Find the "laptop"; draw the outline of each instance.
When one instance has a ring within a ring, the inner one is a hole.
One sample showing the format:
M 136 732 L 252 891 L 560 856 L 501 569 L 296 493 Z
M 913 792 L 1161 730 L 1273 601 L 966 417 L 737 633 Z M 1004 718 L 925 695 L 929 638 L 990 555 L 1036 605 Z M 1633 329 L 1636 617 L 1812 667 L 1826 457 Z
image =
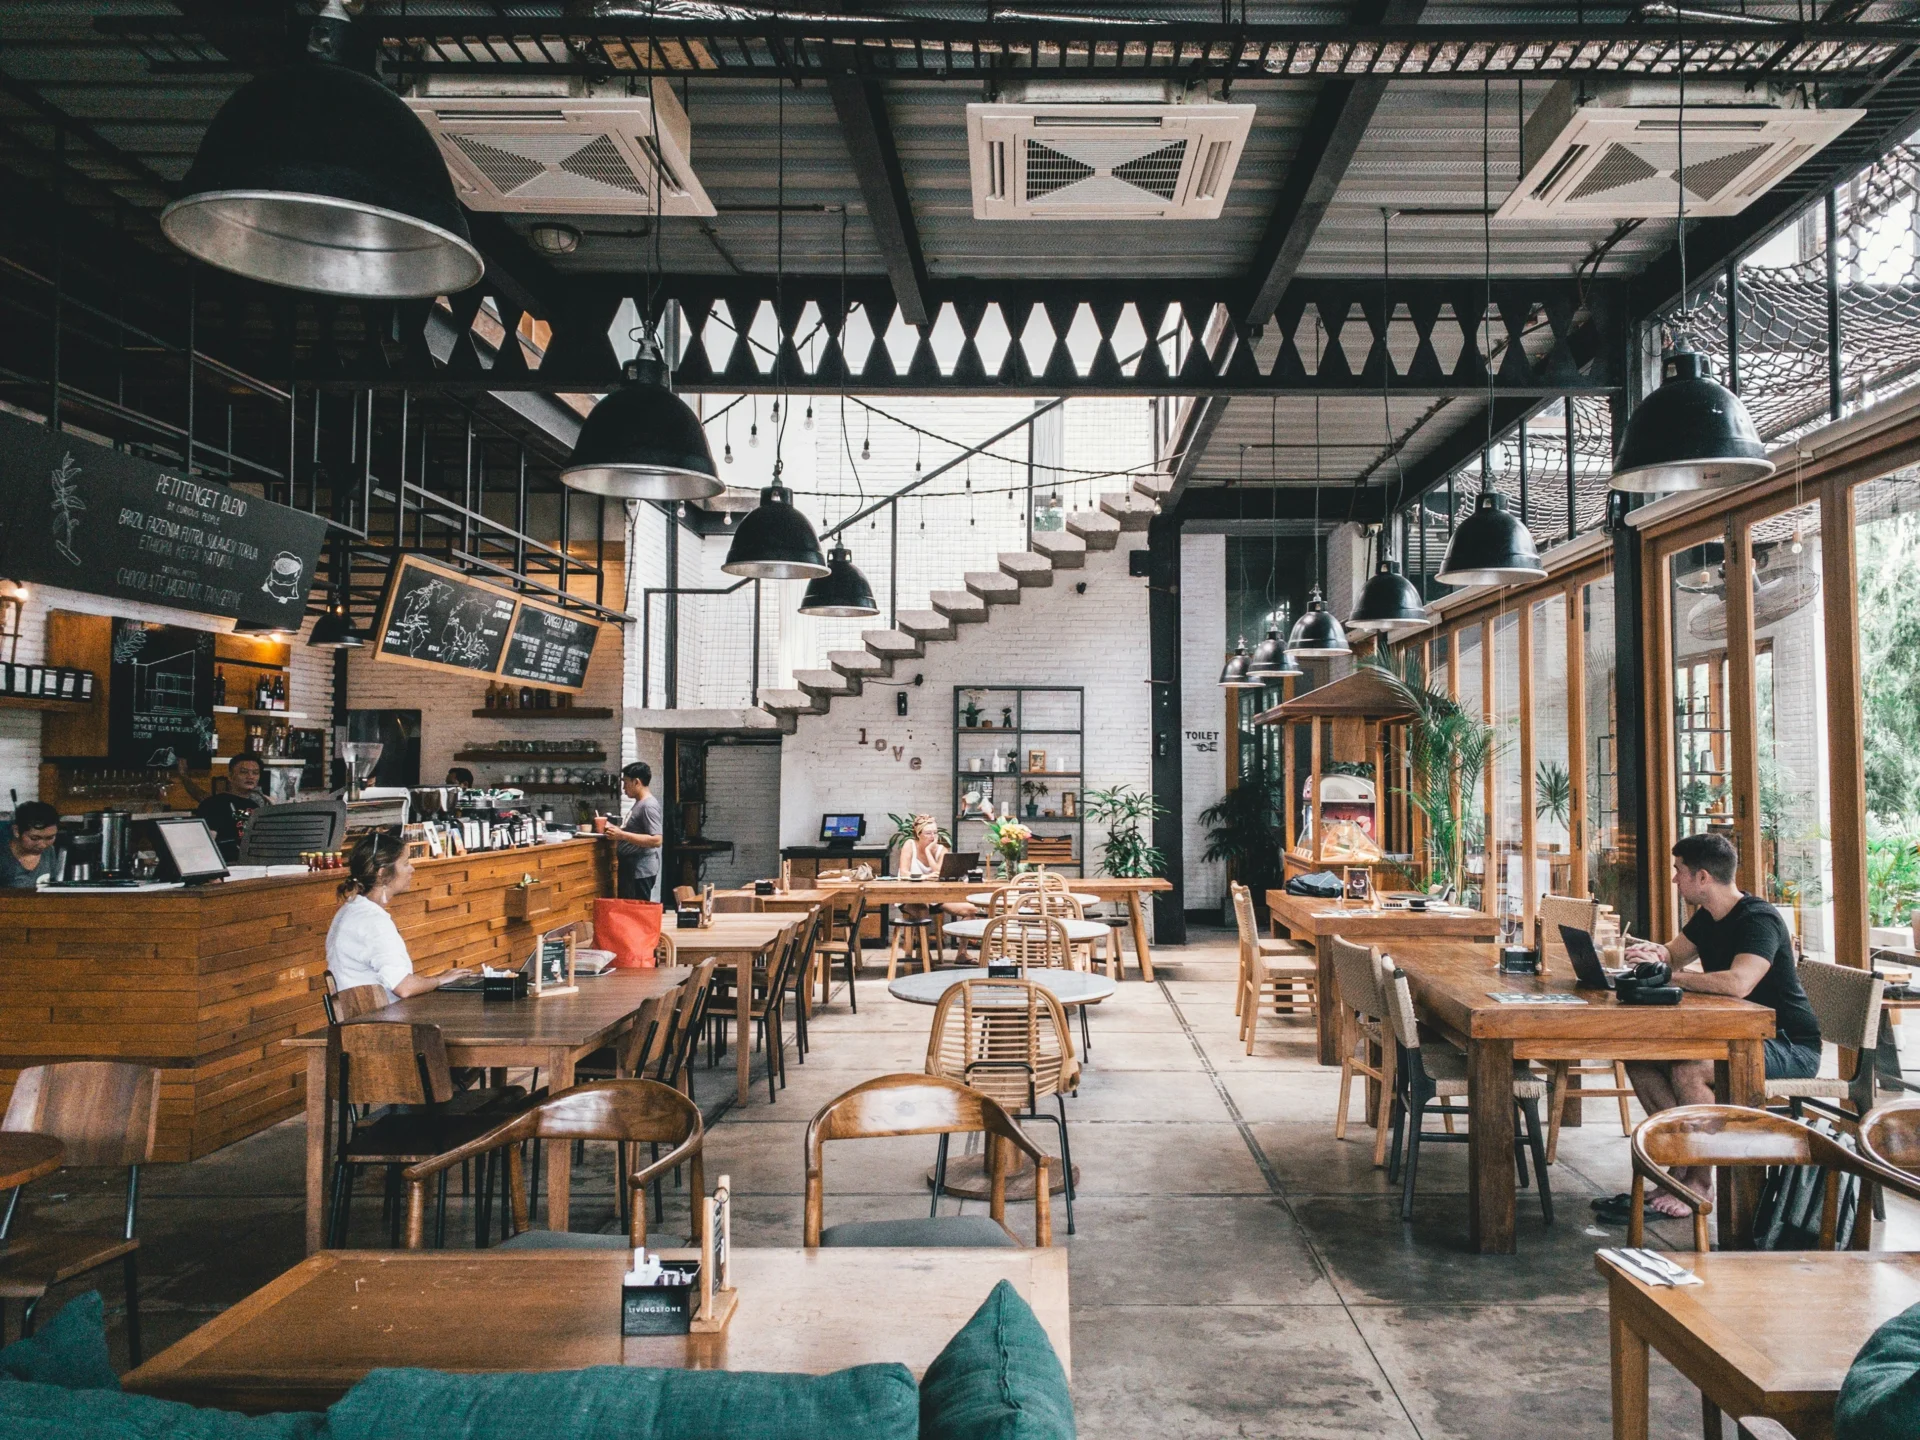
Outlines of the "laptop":
M 969 871 L 978 865 L 979 861 L 976 855 L 950 852 L 943 857 L 938 878 L 944 882 L 965 881 Z
M 1613 972 L 1605 968 L 1597 952 L 1591 933 L 1586 930 L 1562 924 L 1558 928 L 1576 975 L 1578 988 L 1613 990 L 1616 978 L 1625 971 Z

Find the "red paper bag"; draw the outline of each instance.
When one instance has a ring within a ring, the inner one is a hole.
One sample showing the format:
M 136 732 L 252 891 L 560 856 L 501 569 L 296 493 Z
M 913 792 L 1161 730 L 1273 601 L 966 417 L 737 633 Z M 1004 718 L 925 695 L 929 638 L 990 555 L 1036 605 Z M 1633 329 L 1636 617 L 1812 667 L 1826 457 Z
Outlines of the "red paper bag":
M 601 898 L 596 900 L 594 910 L 595 948 L 611 951 L 615 956 L 613 968 L 653 968 L 656 962 L 655 955 L 661 929 L 663 909 L 661 903 Z

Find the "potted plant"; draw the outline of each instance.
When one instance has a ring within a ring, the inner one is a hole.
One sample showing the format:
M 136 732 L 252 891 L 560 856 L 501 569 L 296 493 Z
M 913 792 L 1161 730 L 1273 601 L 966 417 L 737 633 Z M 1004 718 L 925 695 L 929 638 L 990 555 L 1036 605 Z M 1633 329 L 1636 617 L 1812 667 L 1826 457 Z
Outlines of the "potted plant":
M 969 695 L 961 709 L 961 713 L 965 727 L 970 729 L 978 728 L 981 711 L 977 698 Z
M 1279 885 L 1281 834 L 1277 823 L 1278 807 L 1283 797 L 1281 782 L 1263 773 L 1242 774 L 1237 785 L 1199 815 L 1202 822 L 1209 827 L 1203 858 L 1210 862 L 1225 862 L 1230 878 L 1248 886 L 1257 906 L 1264 906 L 1266 891 Z M 1231 899 L 1223 899 L 1223 912 L 1231 919 Z
M 1045 782 L 1031 779 L 1022 781 L 1020 789 L 1026 802 L 1025 808 L 1027 819 L 1037 818 L 1039 797 L 1049 794 L 1049 788 Z
M 1151 846 L 1141 827 L 1166 811 L 1148 791 L 1126 784 L 1103 790 L 1086 789 L 1080 801 L 1086 818 L 1107 827 L 1100 873 L 1117 878 L 1148 878 L 1159 874 L 1165 863 L 1164 854 Z
M 1566 766 L 1554 761 L 1542 761 L 1537 764 L 1535 780 L 1535 818 L 1552 820 L 1564 828 L 1569 827 L 1571 800 L 1570 775 Z
M 1495 726 L 1468 714 L 1449 696 L 1428 686 L 1416 656 L 1409 654 L 1397 663 L 1393 657 L 1370 656 L 1360 662 L 1377 670 L 1397 691 L 1413 716 L 1409 726 L 1409 755 L 1413 777 L 1406 797 L 1426 822 L 1425 855 L 1429 885 L 1454 886 L 1464 900 L 1468 889 L 1468 856 L 1482 850 L 1485 837 L 1485 811 L 1474 801 L 1481 794 L 1484 775 L 1502 746 Z

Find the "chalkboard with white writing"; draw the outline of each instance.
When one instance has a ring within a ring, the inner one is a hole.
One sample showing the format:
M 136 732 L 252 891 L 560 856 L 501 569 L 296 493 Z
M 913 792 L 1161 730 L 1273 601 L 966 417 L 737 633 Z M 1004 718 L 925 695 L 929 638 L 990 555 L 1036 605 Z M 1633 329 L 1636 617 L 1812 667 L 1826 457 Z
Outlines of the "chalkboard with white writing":
M 577 692 L 584 687 L 588 667 L 600 626 L 592 621 L 523 601 L 514 623 L 501 674 L 505 677 L 553 689 Z
M 202 763 L 215 751 L 213 698 L 214 636 L 212 632 L 114 617 L 112 624 L 110 672 L 108 686 L 108 758 L 119 765 L 167 768 L 179 757 Z
M 488 674 L 498 670 L 517 603 L 513 595 L 494 586 L 465 577 L 458 572 L 409 556 L 397 562 L 390 579 L 377 635 L 377 659 Z

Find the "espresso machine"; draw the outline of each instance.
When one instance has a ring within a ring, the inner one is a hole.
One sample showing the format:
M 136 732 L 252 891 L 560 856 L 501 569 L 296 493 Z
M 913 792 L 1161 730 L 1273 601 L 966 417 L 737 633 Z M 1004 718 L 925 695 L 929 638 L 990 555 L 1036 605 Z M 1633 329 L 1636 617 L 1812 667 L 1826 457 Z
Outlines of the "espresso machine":
M 63 819 L 52 856 L 51 882 L 74 884 L 132 884 L 133 860 L 131 841 L 132 815 L 122 810 L 103 810 Z

